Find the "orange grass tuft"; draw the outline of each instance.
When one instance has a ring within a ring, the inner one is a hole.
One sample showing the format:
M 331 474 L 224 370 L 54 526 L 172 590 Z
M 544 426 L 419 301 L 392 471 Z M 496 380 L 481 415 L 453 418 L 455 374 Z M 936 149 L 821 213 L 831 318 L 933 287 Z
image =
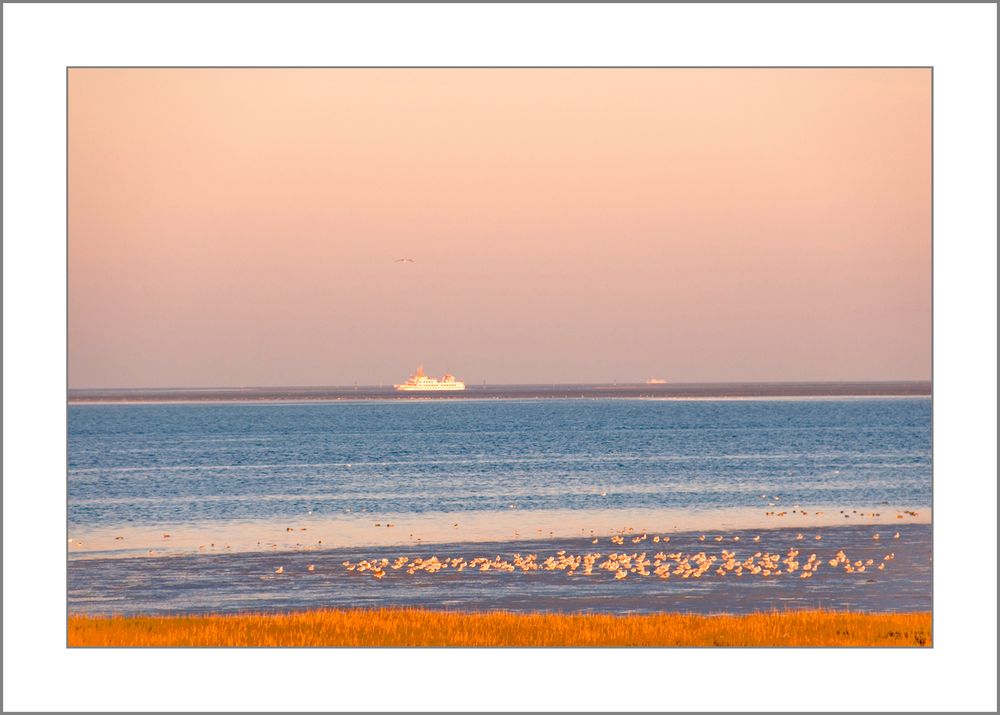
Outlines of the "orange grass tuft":
M 210 615 L 138 617 L 106 617 L 70 616 L 68 624 L 68 644 L 72 647 L 99 646 L 150 646 L 279 647 L 342 646 L 346 647 L 453 646 L 458 647 L 555 646 L 929 646 L 931 642 L 931 613 L 874 614 L 817 611 L 760 613 L 736 616 L 711 616 L 676 614 L 654 614 L 646 615 L 474 613 L 403 609 L 357 610 L 320 610 L 281 614 Z

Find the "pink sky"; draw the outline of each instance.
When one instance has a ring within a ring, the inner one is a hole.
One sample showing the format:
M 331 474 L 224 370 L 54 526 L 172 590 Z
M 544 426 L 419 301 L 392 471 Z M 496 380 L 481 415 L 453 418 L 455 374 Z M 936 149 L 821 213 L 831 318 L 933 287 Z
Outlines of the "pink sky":
M 435 376 L 449 371 L 470 382 L 724 381 L 929 379 L 931 357 L 930 70 L 328 70 L 71 70 L 69 93 L 69 363 L 71 388 L 379 384 L 402 380 L 421 362 Z

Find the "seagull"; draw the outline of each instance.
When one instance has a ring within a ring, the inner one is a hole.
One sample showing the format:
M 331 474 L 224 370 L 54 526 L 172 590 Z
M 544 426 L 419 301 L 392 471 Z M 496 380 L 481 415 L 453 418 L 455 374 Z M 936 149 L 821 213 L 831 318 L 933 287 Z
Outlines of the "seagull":
M 415 263 L 414 259 L 410 258 L 399 258 L 394 261 L 394 262 L 399 263 Z

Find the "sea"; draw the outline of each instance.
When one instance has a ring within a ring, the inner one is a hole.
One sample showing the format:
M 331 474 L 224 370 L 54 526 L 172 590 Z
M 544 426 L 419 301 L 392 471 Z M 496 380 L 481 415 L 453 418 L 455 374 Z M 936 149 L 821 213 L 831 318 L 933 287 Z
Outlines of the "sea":
M 68 608 L 71 613 L 111 614 L 279 611 L 328 607 L 414 606 L 463 610 L 638 612 L 668 610 L 713 613 L 816 607 L 879 611 L 930 610 L 932 525 L 931 400 L 925 396 L 738 399 L 491 399 L 69 404 L 67 506 Z M 366 559 L 539 556 L 673 551 L 722 557 L 724 548 L 741 558 L 796 549 L 828 561 L 840 549 L 853 558 L 887 564 L 854 574 L 830 567 L 811 578 L 716 575 L 714 570 L 696 579 L 565 575 L 565 571 L 429 573 L 387 569 L 379 580 L 344 565 Z

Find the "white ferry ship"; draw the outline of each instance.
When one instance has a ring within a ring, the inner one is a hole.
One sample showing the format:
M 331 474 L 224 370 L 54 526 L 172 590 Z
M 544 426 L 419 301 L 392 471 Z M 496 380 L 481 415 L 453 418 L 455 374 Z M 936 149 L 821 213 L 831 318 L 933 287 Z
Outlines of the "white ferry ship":
M 466 389 L 465 383 L 456 379 L 453 375 L 449 374 L 444 375 L 441 380 L 426 376 L 421 365 L 416 372 L 403 384 L 395 384 L 394 386 L 397 391 L 453 391 Z

